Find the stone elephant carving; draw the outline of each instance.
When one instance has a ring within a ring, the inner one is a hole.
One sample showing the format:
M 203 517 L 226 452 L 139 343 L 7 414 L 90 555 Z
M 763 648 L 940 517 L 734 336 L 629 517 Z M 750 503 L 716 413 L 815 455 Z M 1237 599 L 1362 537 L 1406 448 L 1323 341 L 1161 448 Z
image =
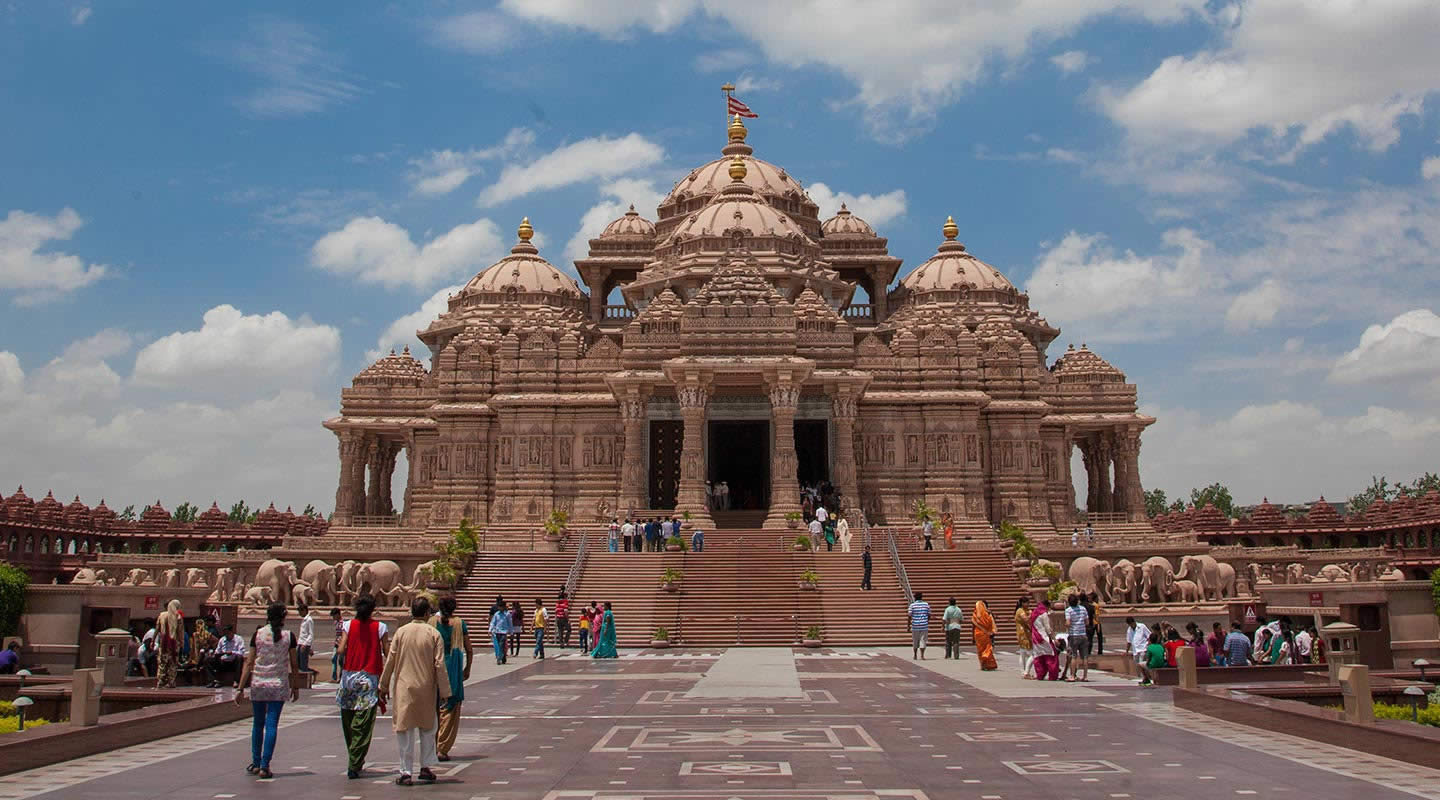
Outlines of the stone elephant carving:
M 412 579 L 408 586 L 413 591 L 419 591 L 425 588 L 427 583 L 431 580 L 436 563 L 435 559 L 418 564 L 412 574 Z
M 1317 574 L 1310 579 L 1310 582 L 1349 582 L 1349 575 L 1348 571 L 1340 566 L 1332 564 L 1328 564 L 1321 567 Z
M 1138 588 L 1137 575 L 1137 566 L 1128 559 L 1120 559 L 1112 565 L 1108 579 L 1108 595 L 1110 603 L 1132 603 L 1137 602 L 1135 595 Z
M 140 586 L 146 583 L 153 583 L 149 571 L 142 568 L 132 568 L 128 572 L 126 577 L 122 583 L 124 585 Z
M 1219 584 L 1219 599 L 1227 599 L 1237 596 L 1237 574 L 1234 565 L 1222 562 L 1217 565 Z
M 356 574 L 362 562 L 351 560 L 341 561 L 336 567 L 337 571 L 337 588 L 340 604 L 352 604 L 359 594 L 356 582 Z
M 412 588 L 402 584 L 398 584 L 390 590 L 380 592 L 378 605 L 386 605 L 399 608 L 408 606 L 416 593 Z
M 1297 584 L 1308 583 L 1311 576 L 1306 573 L 1304 564 L 1299 562 L 1292 562 L 1285 568 L 1285 584 Z
M 295 582 L 299 579 L 297 567 L 293 561 L 283 561 L 276 559 L 269 559 L 262 563 L 256 573 L 254 585 L 269 587 L 273 601 L 287 604 L 291 603 L 292 589 Z
M 184 586 L 189 587 L 207 587 L 209 584 L 208 577 L 208 569 L 193 567 L 185 570 Z
M 71 581 L 72 584 L 83 585 L 103 585 L 108 575 L 104 569 L 97 570 L 87 567 L 79 568 Z
M 1192 603 L 1199 603 L 1204 599 L 1202 595 L 1201 587 L 1194 581 L 1186 579 L 1177 579 L 1173 581 L 1174 593 L 1181 602 Z
M 221 567 L 216 570 L 215 577 L 215 592 L 223 601 L 231 598 L 238 583 L 244 579 L 239 569 L 228 567 Z
M 1203 599 L 1220 599 L 1219 592 L 1219 563 L 1214 557 L 1207 555 L 1188 555 L 1181 558 L 1181 567 L 1175 576 L 1177 580 L 1186 579 L 1193 581 L 1199 588 Z
M 163 570 L 159 582 L 160 587 L 173 588 L 180 586 L 180 579 L 181 571 L 177 568 Z
M 315 592 L 311 586 L 305 581 L 299 581 L 293 585 L 292 590 L 293 599 L 296 604 L 317 605 Z
M 322 560 L 316 559 L 306 564 L 301 574 L 301 580 L 308 584 L 313 591 L 316 603 L 340 604 L 337 567 Z
M 1111 570 L 1110 562 L 1087 556 L 1082 556 L 1074 559 L 1071 563 L 1068 575 L 1070 580 L 1075 583 L 1078 591 L 1083 594 L 1087 595 L 1098 592 L 1105 587 L 1107 578 Z
M 1154 556 L 1147 559 L 1140 565 L 1139 570 L 1142 580 L 1140 599 L 1144 601 L 1161 602 L 1173 592 L 1174 576 L 1173 567 L 1166 557 Z
M 251 605 L 262 606 L 268 606 L 272 601 L 273 596 L 269 586 L 261 585 L 256 585 L 245 590 L 243 597 L 244 602 Z
M 357 594 L 368 593 L 377 598 L 390 592 L 402 584 L 403 575 L 400 566 L 395 562 L 388 559 L 360 565 L 356 570 L 354 590 Z

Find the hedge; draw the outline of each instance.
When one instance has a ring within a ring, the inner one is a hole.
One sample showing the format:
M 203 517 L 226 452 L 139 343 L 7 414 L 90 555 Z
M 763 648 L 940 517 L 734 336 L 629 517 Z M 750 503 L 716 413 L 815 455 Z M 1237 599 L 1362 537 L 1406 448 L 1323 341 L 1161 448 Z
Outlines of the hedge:
M 22 569 L 6 563 L 0 563 L 0 637 L 15 635 L 19 629 L 19 622 L 24 610 L 25 591 L 29 582 L 27 573 Z

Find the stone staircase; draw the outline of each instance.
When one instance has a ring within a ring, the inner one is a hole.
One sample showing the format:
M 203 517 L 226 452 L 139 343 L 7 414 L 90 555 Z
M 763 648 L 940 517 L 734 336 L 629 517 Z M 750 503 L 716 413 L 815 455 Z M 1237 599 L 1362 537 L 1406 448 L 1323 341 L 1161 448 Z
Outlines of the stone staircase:
M 472 627 L 472 634 L 488 629 L 488 611 L 499 593 L 508 602 L 520 602 L 526 614 L 526 630 L 535 610 L 535 598 L 543 598 L 547 607 L 552 608 L 560 590 L 565 584 L 575 556 L 573 552 L 486 552 L 478 553 L 457 593 L 457 611 Z M 527 634 L 527 640 L 534 642 Z
M 741 510 L 715 511 L 711 510 L 711 516 L 717 529 L 743 531 L 760 529 L 769 512 L 763 510 Z
M 606 540 L 592 537 L 585 564 L 572 601 L 577 607 L 595 602 L 602 608 L 605 602 L 612 602 L 616 622 L 617 642 L 620 647 L 648 647 L 657 627 L 664 627 L 671 631 L 671 640 L 675 642 L 679 599 L 678 594 L 662 590 L 660 584 L 661 575 L 668 566 L 684 570 L 684 553 L 623 552 L 611 553 L 606 549 Z
M 970 624 L 975 601 L 984 599 L 997 623 L 997 646 L 1007 647 L 1014 644 L 1014 626 L 1012 620 L 1016 601 L 1026 592 L 1004 552 L 996 548 L 922 551 L 901 550 L 900 555 L 913 592 L 921 592 L 932 607 L 931 646 L 938 645 L 943 653 L 943 635 L 938 620 L 952 595 L 956 598 L 965 614 L 965 628 L 962 641 L 967 647 L 973 648 Z

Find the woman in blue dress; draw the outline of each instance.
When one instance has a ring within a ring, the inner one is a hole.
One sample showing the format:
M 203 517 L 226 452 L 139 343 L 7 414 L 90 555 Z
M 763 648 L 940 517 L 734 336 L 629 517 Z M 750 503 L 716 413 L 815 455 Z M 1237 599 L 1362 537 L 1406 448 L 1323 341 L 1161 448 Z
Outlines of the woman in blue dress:
M 437 758 L 442 761 L 450 761 L 449 753 L 456 741 L 461 717 L 461 705 L 464 700 L 464 682 L 469 679 L 474 653 L 468 625 L 455 614 L 457 603 L 455 596 L 448 595 L 439 599 L 440 613 L 433 617 L 432 623 L 440 633 L 444 648 L 444 661 L 451 690 L 449 698 L 443 702 L 439 711 L 439 720 L 437 736 Z
M 592 654 L 594 658 L 618 658 L 618 652 L 616 646 L 616 632 L 611 602 L 605 602 L 602 621 L 595 648 Z

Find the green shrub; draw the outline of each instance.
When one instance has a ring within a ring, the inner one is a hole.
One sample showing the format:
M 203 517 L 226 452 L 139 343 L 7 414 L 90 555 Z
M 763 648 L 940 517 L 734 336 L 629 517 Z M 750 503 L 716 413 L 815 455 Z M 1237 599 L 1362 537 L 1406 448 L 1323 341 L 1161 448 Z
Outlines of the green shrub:
M 1431 578 L 1432 590 L 1432 596 L 1434 603 L 1436 615 L 1440 615 L 1440 569 L 1437 569 L 1432 572 Z
M 795 541 L 795 545 L 803 550 L 810 550 L 812 547 L 811 539 L 806 535 L 801 535 L 796 537 Z
M 661 583 L 664 584 L 678 582 L 683 579 L 683 571 L 672 567 L 666 567 L 662 574 Z
M 19 720 L 18 716 L 11 716 L 9 717 L 0 717 L 0 735 L 13 733 L 17 733 Z M 31 719 L 27 718 L 25 724 L 27 730 L 32 728 L 50 724 L 49 721 L 42 718 Z
M 823 638 L 823 632 L 820 626 L 816 625 L 812 625 L 807 628 L 804 638 L 812 640 L 819 640 Z
M 667 549 L 671 546 L 678 546 L 678 549 L 683 552 L 688 551 L 688 546 L 684 538 L 678 535 L 672 535 L 666 542 Z
M 818 573 L 811 569 L 805 569 L 799 577 L 801 582 L 818 585 L 819 579 Z
M 20 618 L 24 610 L 25 592 L 29 581 L 27 573 L 22 569 L 6 563 L 0 563 L 0 637 L 15 635 L 18 631 Z
M 1061 577 L 1061 571 L 1057 564 L 1041 564 L 1037 563 L 1032 565 L 1029 572 L 1030 576 L 1035 578 L 1044 577 L 1053 579 L 1057 579 Z
M 1047 598 L 1049 602 L 1053 603 L 1058 600 L 1068 592 L 1076 588 L 1076 584 L 1071 581 L 1063 581 L 1049 587 L 1047 591 Z
M 661 626 L 656 628 L 652 639 L 656 641 L 669 641 L 670 633 L 666 627 Z
M 1412 721 L 1412 708 L 1408 705 L 1402 705 L 1374 703 L 1374 712 L 1377 719 L 1387 719 L 1407 721 Z M 1436 727 L 1440 727 L 1440 707 L 1432 706 L 1419 710 L 1418 719 L 1419 724 Z
M 17 716 L 17 710 L 13 703 L 8 701 L 0 701 L 0 718 L 13 717 Z

